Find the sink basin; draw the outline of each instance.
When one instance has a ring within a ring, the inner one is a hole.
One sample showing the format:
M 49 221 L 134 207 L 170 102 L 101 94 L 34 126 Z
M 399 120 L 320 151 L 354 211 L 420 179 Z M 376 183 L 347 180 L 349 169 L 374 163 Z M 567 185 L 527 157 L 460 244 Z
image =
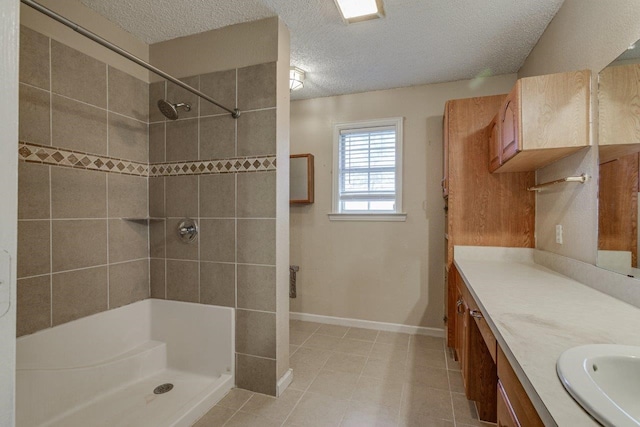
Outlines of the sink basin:
M 605 426 L 620 427 L 632 426 L 640 427 L 640 347 L 632 346 L 601 344 L 596 344 L 576 347 L 570 349 L 561 354 L 556 364 L 558 376 L 569 393 L 588 413 Z

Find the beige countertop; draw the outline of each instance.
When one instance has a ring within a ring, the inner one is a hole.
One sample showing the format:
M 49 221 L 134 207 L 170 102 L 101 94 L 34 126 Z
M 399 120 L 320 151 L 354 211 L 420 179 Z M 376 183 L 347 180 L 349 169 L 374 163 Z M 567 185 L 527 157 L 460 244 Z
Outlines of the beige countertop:
M 565 390 L 556 373 L 556 361 L 562 352 L 575 346 L 600 343 L 633 345 L 640 346 L 640 309 L 600 292 L 547 268 L 534 263 L 534 250 L 523 248 L 501 248 L 456 246 L 454 250 L 454 261 L 461 275 L 476 300 L 496 338 L 545 424 L 552 426 L 599 426 Z

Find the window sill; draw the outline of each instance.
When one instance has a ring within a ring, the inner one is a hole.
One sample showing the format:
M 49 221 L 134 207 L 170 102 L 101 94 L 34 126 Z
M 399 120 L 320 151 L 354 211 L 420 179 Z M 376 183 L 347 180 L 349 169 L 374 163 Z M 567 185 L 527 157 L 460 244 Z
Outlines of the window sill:
M 407 217 L 407 213 L 395 213 L 375 214 L 371 213 L 367 214 L 339 213 L 329 213 L 328 216 L 331 221 L 362 221 L 385 222 L 405 222 Z

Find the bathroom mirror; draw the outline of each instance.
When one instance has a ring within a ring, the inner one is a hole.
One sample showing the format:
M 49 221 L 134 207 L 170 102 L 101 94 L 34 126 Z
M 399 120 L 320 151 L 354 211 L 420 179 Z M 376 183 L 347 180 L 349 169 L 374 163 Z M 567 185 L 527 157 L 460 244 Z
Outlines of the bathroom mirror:
M 640 279 L 639 248 L 640 240 L 639 235 L 640 227 L 638 221 L 640 149 L 640 41 L 638 41 L 608 66 L 600 72 L 598 88 L 599 130 L 599 154 L 600 158 L 598 206 L 598 249 L 597 266 Z
M 290 204 L 309 204 L 314 202 L 314 156 L 311 154 L 298 154 L 290 156 Z

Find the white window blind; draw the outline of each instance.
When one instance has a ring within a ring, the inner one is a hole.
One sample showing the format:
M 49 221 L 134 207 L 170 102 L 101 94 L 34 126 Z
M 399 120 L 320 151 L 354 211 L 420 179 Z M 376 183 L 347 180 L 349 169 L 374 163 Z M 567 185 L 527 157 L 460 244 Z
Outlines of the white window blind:
M 397 186 L 396 178 L 397 140 L 396 126 L 381 126 L 375 127 L 348 129 L 339 130 L 338 153 L 338 193 L 339 213 L 389 213 L 396 212 Z

